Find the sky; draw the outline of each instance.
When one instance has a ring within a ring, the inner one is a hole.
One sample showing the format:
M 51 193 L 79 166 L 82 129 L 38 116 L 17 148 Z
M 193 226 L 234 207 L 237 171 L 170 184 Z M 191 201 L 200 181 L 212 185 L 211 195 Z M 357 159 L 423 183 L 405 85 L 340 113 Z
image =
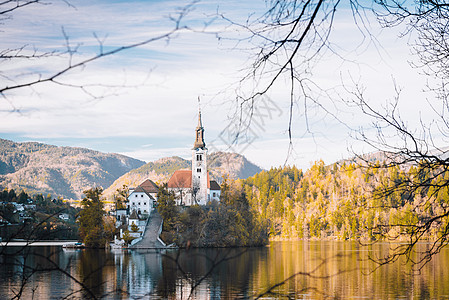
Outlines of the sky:
M 238 144 L 232 144 L 236 124 L 232 117 L 236 107 L 236 93 L 245 68 L 251 64 L 252 45 L 242 42 L 236 45 L 236 40 L 247 34 L 221 19 L 221 14 L 236 22 L 244 22 L 249 17 L 261 15 L 266 9 L 266 1 L 198 1 L 191 6 L 179 25 L 189 28 L 145 45 L 102 58 L 71 71 L 59 78 L 57 83 L 45 83 L 9 91 L 0 100 L 0 137 L 18 142 L 35 141 L 61 146 L 83 147 L 104 152 L 119 153 L 149 162 L 160 158 L 175 155 L 189 159 L 200 106 L 208 151 L 234 151 L 244 155 L 252 162 L 266 169 L 287 164 L 306 169 L 315 161 L 321 159 L 328 163 L 353 156 L 350 149 L 369 153 L 372 149 L 352 138 L 357 130 L 362 127 L 369 131 L 370 121 L 353 107 L 334 103 L 321 94 L 316 96 L 325 109 L 320 108 L 310 102 L 307 106 L 299 101 L 293 108 L 292 145 L 291 149 L 288 134 L 290 104 L 288 96 L 289 86 L 287 80 L 281 79 L 259 102 L 256 118 Z M 47 5 L 36 4 L 14 11 L 0 26 L 0 51 L 20 49 L 24 54 L 71 50 L 72 55 L 52 55 L 48 57 L 23 60 L 0 60 L 1 87 L 18 84 L 57 72 L 71 64 L 118 47 L 160 37 L 174 29 L 178 9 L 186 5 L 186 1 L 107 1 L 54 1 Z M 319 62 L 313 66 L 314 82 L 323 90 L 342 90 L 342 82 L 362 82 L 374 106 L 381 107 L 394 96 L 394 83 L 402 89 L 401 109 L 405 119 L 412 124 L 427 116 L 428 110 L 427 96 L 423 91 L 426 79 L 409 65 L 415 58 L 411 55 L 409 38 L 398 38 L 400 30 L 382 30 L 370 16 L 370 23 L 366 24 L 373 36 L 367 38 L 356 25 L 349 10 L 343 6 L 334 22 L 330 42 L 340 55 L 327 51 Z

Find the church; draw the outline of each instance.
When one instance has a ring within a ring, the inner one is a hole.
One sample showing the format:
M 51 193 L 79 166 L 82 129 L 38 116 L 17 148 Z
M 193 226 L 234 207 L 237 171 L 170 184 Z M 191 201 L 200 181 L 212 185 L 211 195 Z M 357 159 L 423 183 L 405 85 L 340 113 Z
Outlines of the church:
M 213 200 L 220 201 L 220 187 L 216 181 L 210 180 L 207 168 L 207 149 L 204 140 L 204 129 L 202 125 L 201 115 L 201 111 L 198 112 L 198 124 L 195 130 L 195 141 L 192 150 L 192 163 L 191 170 L 176 170 L 168 182 L 168 190 L 174 192 L 176 197 L 176 204 L 185 206 L 198 205 L 204 205 Z
M 211 201 L 220 201 L 220 186 L 216 181 L 210 180 L 207 168 L 207 149 L 204 140 L 204 129 L 202 125 L 201 114 L 199 110 L 198 119 L 198 124 L 195 130 L 195 141 L 192 150 L 192 162 L 191 169 L 178 170 L 172 175 L 167 184 L 169 191 L 173 191 L 176 197 L 175 202 L 179 206 L 205 205 Z M 156 206 L 157 201 L 158 187 L 152 180 L 148 179 L 135 188 L 129 188 L 129 192 L 127 208 L 115 209 L 116 223 L 116 227 L 120 229 L 120 239 L 123 239 L 125 231 L 133 240 L 131 246 L 142 240 L 146 229 L 149 218 Z M 124 242 L 115 239 L 115 245 L 122 246 Z

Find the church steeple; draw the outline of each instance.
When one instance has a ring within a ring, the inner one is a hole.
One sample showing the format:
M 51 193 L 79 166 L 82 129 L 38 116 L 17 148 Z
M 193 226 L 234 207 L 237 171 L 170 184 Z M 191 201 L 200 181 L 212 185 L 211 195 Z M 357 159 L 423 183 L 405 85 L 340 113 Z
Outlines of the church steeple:
M 199 107 L 198 118 L 198 124 L 195 130 L 196 135 L 193 149 L 205 149 L 204 134 L 204 129 L 202 126 L 201 115 L 201 111 Z M 198 101 L 199 103 L 199 98 Z
M 201 111 L 199 108 L 198 118 L 198 122 L 197 129 L 200 128 L 202 128 L 201 112 Z
M 209 200 L 208 189 L 208 185 L 209 179 L 207 169 L 207 149 L 204 140 L 204 129 L 202 125 L 200 104 L 200 100 L 198 97 L 198 104 L 199 108 L 198 113 L 198 124 L 195 130 L 195 134 L 196 133 L 194 146 L 192 150 L 192 200 L 192 204 L 196 204 L 205 205 Z

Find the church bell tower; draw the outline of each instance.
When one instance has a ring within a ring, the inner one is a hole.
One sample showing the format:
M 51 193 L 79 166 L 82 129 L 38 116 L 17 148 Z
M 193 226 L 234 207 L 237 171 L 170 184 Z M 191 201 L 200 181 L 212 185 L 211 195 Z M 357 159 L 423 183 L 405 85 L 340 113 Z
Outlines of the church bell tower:
M 205 205 L 208 201 L 208 187 L 207 182 L 208 182 L 207 159 L 207 149 L 204 140 L 204 129 L 202 125 L 201 115 L 201 111 L 199 108 L 198 117 L 198 124 L 195 130 L 195 140 L 194 145 L 192 149 L 192 204 Z

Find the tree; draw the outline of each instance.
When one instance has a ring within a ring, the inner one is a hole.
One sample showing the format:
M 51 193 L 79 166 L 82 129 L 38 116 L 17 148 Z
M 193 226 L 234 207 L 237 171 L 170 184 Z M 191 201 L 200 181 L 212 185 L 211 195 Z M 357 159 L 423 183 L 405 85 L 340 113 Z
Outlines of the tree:
M 229 23 L 247 32 L 246 37 L 237 39 L 239 43 L 249 42 L 254 55 L 247 72 L 240 82 L 241 89 L 237 99 L 236 117 L 241 127 L 239 133 L 245 132 L 255 113 L 245 114 L 245 107 L 254 113 L 262 102 L 260 96 L 267 94 L 280 82 L 289 82 L 289 95 L 288 136 L 290 140 L 290 152 L 293 144 L 292 122 L 301 116 L 294 114 L 294 106 L 303 106 L 307 131 L 311 131 L 308 123 L 307 112 L 314 107 L 344 124 L 349 124 L 331 106 L 337 107 L 342 104 L 358 108 L 357 113 L 371 121 L 375 126 L 353 130 L 354 137 L 384 154 L 380 165 L 355 151 L 360 166 L 364 170 L 380 168 L 387 170 L 397 167 L 407 170 L 413 165 L 417 167 L 415 175 L 409 174 L 388 183 L 378 196 L 389 197 L 394 193 L 401 198 L 411 201 L 425 190 L 431 189 L 432 196 L 425 201 L 415 202 L 409 211 L 417 216 L 418 221 L 413 223 L 414 217 L 405 221 L 400 218 L 390 225 L 408 230 L 397 230 L 396 238 L 408 238 L 408 243 L 394 250 L 392 255 L 380 262 L 387 263 L 401 255 L 406 255 L 411 259 L 416 244 L 427 233 L 437 228 L 438 237 L 419 262 L 425 262 L 447 245 L 449 208 L 441 196 L 449 183 L 445 175 L 449 166 L 447 156 L 448 148 L 439 148 L 447 143 L 449 124 L 447 118 L 449 107 L 447 83 L 449 76 L 449 50 L 447 25 L 449 18 L 449 6 L 444 1 L 429 1 L 399 2 L 394 0 L 374 1 L 366 4 L 359 1 L 267 1 L 268 7 L 262 15 L 249 17 L 246 23 L 239 24 L 224 16 Z M 315 65 L 323 58 L 325 53 L 330 53 L 337 57 L 343 57 L 338 48 L 333 46 L 332 37 L 334 25 L 340 12 L 344 12 L 346 7 L 351 9 L 354 22 L 369 42 L 376 41 L 369 30 L 370 14 L 375 17 L 382 28 L 386 30 L 393 28 L 401 30 L 402 36 L 411 39 L 411 47 L 418 60 L 411 65 L 428 77 L 427 91 L 433 93 L 433 98 L 428 101 L 435 116 L 428 122 L 421 120 L 415 128 L 401 118 L 399 104 L 401 89 L 395 84 L 394 100 L 379 108 L 373 105 L 367 96 L 365 87 L 359 82 L 342 80 L 343 90 L 323 90 L 313 77 Z M 435 199 L 442 199 L 439 210 L 435 210 Z M 255 88 L 248 92 L 248 82 Z M 428 213 L 431 208 L 434 214 Z
M 14 214 L 15 210 L 15 206 L 12 204 L 7 203 L 3 204 L 3 202 L 0 206 L 0 215 L 5 221 L 10 223 L 14 223 L 15 219 L 15 215 Z
M 332 42 L 333 26 L 339 14 L 344 14 L 346 9 L 350 9 L 359 30 L 368 37 L 369 42 L 374 40 L 366 24 L 370 22 L 368 15 L 372 13 L 382 27 L 386 29 L 400 26 L 404 36 L 416 39 L 411 45 L 420 62 L 412 64 L 431 77 L 439 80 L 434 87 L 429 86 L 429 91 L 435 92 L 435 99 L 440 101 L 440 105 L 432 106 L 439 121 L 441 135 L 447 137 L 448 122 L 444 118 L 448 111 L 446 81 L 449 74 L 448 65 L 447 20 L 449 16 L 449 9 L 446 3 L 439 1 L 418 1 L 404 3 L 392 0 L 376 1 L 365 4 L 360 1 L 288 1 L 268 1 L 266 10 L 262 15 L 250 17 L 245 24 L 238 24 L 223 16 L 231 24 L 247 32 L 246 37 L 237 40 L 241 42 L 248 41 L 254 54 L 248 69 L 248 73 L 242 79 L 242 88 L 248 82 L 255 82 L 255 89 L 249 92 L 243 88 L 237 98 L 240 109 L 237 118 L 252 117 L 252 113 L 242 117 L 242 106 L 249 106 L 252 111 L 262 104 L 258 97 L 265 94 L 272 89 L 277 82 L 285 80 L 290 83 L 290 108 L 288 120 L 288 137 L 292 139 L 292 121 L 300 116 L 294 116 L 293 105 L 304 105 L 307 115 L 307 109 L 314 105 L 321 107 L 325 112 L 345 123 L 345 120 L 337 117 L 336 112 L 331 110 L 317 95 L 321 88 L 314 82 L 313 67 L 322 58 L 325 51 L 334 53 L 337 58 L 340 54 Z M 412 130 L 403 127 L 397 111 L 397 101 L 390 104 L 391 111 L 380 111 L 369 106 L 367 100 L 363 95 L 363 86 L 351 82 L 342 82 L 346 93 L 335 97 L 323 90 L 326 100 L 331 99 L 334 106 L 342 98 L 351 105 L 360 105 L 358 112 L 373 118 L 374 122 L 380 120 L 402 133 L 410 135 L 419 139 L 420 135 Z M 413 141 L 408 141 L 407 150 L 413 150 Z M 423 153 L 416 153 L 418 161 Z M 241 120 L 240 124 L 244 125 L 249 124 Z M 348 100 L 352 95 L 356 99 Z M 382 141 L 383 136 L 376 140 Z M 424 126 L 422 133 L 426 131 Z
M 168 191 L 167 183 L 160 185 L 158 192 L 157 199 L 157 210 L 161 215 L 164 221 L 163 225 L 165 231 L 171 231 L 174 227 L 177 221 L 178 215 L 175 200 L 175 196 L 172 191 Z
M 311 104 L 327 109 L 314 96 L 314 91 L 320 90 L 310 77 L 315 62 L 320 59 L 324 49 L 333 49 L 329 40 L 336 14 L 344 3 L 339 1 L 288 1 L 283 0 L 269 2 L 270 6 L 265 14 L 254 22 L 242 26 L 250 31 L 250 39 L 258 44 L 255 60 L 249 73 L 242 80 L 261 83 L 250 95 L 239 95 L 237 108 L 247 104 L 252 110 L 257 104 L 257 97 L 264 94 L 282 79 L 288 79 L 290 83 L 290 106 L 288 122 L 289 139 L 292 139 L 293 106 L 299 102 L 304 103 L 306 108 Z M 364 156 L 360 156 L 362 167 L 372 167 L 387 170 L 396 167 L 407 167 L 411 164 L 416 164 L 419 168 L 408 177 L 400 177 L 391 182 L 385 184 L 378 194 L 381 199 L 399 191 L 409 197 L 427 194 L 431 196 L 429 202 L 407 208 L 406 223 L 397 223 L 397 227 L 407 227 L 406 234 L 412 238 L 402 253 L 407 254 L 421 237 L 421 233 L 429 231 L 437 224 L 440 229 L 441 238 L 432 247 L 431 255 L 446 245 L 447 232 L 446 228 L 447 207 L 446 188 L 448 184 L 446 174 L 448 162 L 441 154 L 448 154 L 444 149 L 435 149 L 436 153 L 431 151 L 436 145 L 427 127 L 423 126 L 421 134 L 406 126 L 397 113 L 397 102 L 393 102 L 386 112 L 377 110 L 369 104 L 361 86 L 356 85 L 354 90 L 349 93 L 354 97 L 350 104 L 356 104 L 366 116 L 372 117 L 377 123 L 375 127 L 380 135 L 371 137 L 363 131 L 359 132 L 359 138 L 387 154 L 384 164 L 374 165 Z M 438 79 L 438 84 L 431 89 L 436 92 L 436 97 L 441 107 L 434 107 L 442 127 L 436 128 L 443 137 L 447 137 L 448 124 L 445 117 L 448 111 L 446 83 L 447 75 L 447 42 L 446 30 L 448 5 L 437 1 L 418 1 L 407 3 L 386 0 L 373 2 L 371 7 L 367 8 L 357 1 L 349 1 L 355 20 L 362 21 L 360 29 L 363 29 L 363 15 L 372 10 L 382 25 L 387 28 L 405 23 L 409 32 L 415 32 L 418 36 L 414 49 L 422 64 L 421 69 Z M 0 89 L 2 95 L 9 91 L 46 82 L 61 84 L 56 78 L 68 72 L 64 68 L 60 73 L 37 80 Z M 422 214 L 418 216 L 419 224 L 410 212 L 415 211 L 419 213 L 419 208 L 429 208 L 431 217 Z M 100 55 L 73 65 L 70 70 L 84 65 L 105 55 L 100 51 Z M 4 14 L 37 1 L 19 2 L 16 8 L 3 10 Z M 389 139 L 390 133 L 384 129 L 393 129 L 393 138 L 402 137 L 402 145 Z M 12 58 L 4 57 L 10 59 L 23 59 L 15 53 Z M 357 226 L 356 222 L 347 225 L 351 227 Z M 352 195 L 352 191 L 347 190 L 348 197 Z M 70 47 L 66 55 L 71 56 Z M 270 207 L 264 204 L 263 209 Z
M 115 235 L 119 232 L 115 226 L 115 218 L 111 216 L 105 216 L 103 217 L 104 223 L 104 235 L 106 240 L 107 241 L 105 242 L 114 240 Z
M 244 23 L 235 23 L 232 19 L 222 16 L 227 21 L 243 36 L 237 39 L 239 44 L 246 42 L 250 45 L 249 51 L 252 55 L 246 74 L 241 79 L 241 89 L 237 97 L 237 116 L 242 126 L 249 124 L 241 118 L 252 118 L 252 114 L 242 115 L 245 106 L 254 112 L 263 101 L 258 97 L 274 89 L 276 84 L 281 81 L 289 82 L 290 102 L 288 122 L 288 135 L 292 138 L 292 121 L 300 116 L 294 116 L 294 105 L 305 105 L 305 113 L 314 106 L 320 107 L 324 112 L 337 118 L 336 112 L 326 105 L 325 100 L 331 98 L 333 106 L 341 97 L 341 92 L 336 97 L 332 96 L 332 92 L 320 89 L 319 84 L 314 81 L 314 68 L 325 54 L 333 53 L 334 57 L 344 61 L 342 50 L 334 45 L 333 36 L 338 16 L 350 11 L 359 31 L 366 37 L 365 41 L 376 43 L 375 38 L 369 30 L 370 17 L 374 16 L 383 28 L 400 27 L 404 36 L 413 38 L 415 33 L 417 37 L 412 46 L 415 54 L 419 57 L 421 64 L 414 64 L 428 74 L 443 79 L 447 78 L 448 51 L 446 23 L 448 16 L 448 7 L 444 2 L 419 0 L 414 2 L 404 3 L 393 0 L 365 2 L 359 1 L 325 1 L 321 0 L 303 1 L 267 1 L 267 9 L 260 15 L 254 14 Z M 442 101 L 447 98 L 443 81 L 436 91 Z M 247 83 L 253 83 L 254 89 L 248 92 Z M 350 83 L 343 82 L 344 87 Z M 321 91 L 324 97 L 319 96 Z
M 227 204 L 225 205 L 230 205 L 232 200 L 231 199 L 230 190 L 229 179 L 227 175 L 226 174 L 223 178 L 221 186 L 220 202 Z
M 381 24 L 387 29 L 404 23 L 406 27 L 406 33 L 415 33 L 417 37 L 412 44 L 412 52 L 418 57 L 418 62 L 413 65 L 430 79 L 426 89 L 434 96 L 427 100 L 433 114 L 430 122 L 420 119 L 418 128 L 410 125 L 408 120 L 404 120 L 398 108 L 401 100 L 401 89 L 396 87 L 395 99 L 382 109 L 377 109 L 370 103 L 361 86 L 357 85 L 350 91 L 353 97 L 353 101 L 365 115 L 372 119 L 376 134 L 371 136 L 367 131 L 362 130 L 355 136 L 383 154 L 384 164 L 377 165 L 360 155 L 358 156 L 364 167 L 389 170 L 396 167 L 409 171 L 406 175 L 392 180 L 385 186 L 379 196 L 384 197 L 399 193 L 404 201 L 410 202 L 409 215 L 417 218 L 414 222 L 410 222 L 410 218 L 401 218 L 392 224 L 400 234 L 394 236 L 386 235 L 389 239 L 407 238 L 408 243 L 396 248 L 392 255 L 385 258 L 381 263 L 390 263 L 403 254 L 412 261 L 421 266 L 427 262 L 446 245 L 449 234 L 448 220 L 449 212 L 447 200 L 441 196 L 446 194 L 446 188 L 449 183 L 447 175 L 449 164 L 447 157 L 448 148 L 440 146 L 447 144 L 449 125 L 447 118 L 449 111 L 448 91 L 446 85 L 449 78 L 449 52 L 447 23 L 449 19 L 449 8 L 446 2 L 438 1 L 422 1 L 401 4 L 395 1 L 382 1 L 378 3 L 383 8 L 383 12 L 376 12 Z M 435 239 L 430 247 L 416 260 L 412 259 L 417 243 L 431 232 L 435 232 Z M 431 191 L 426 197 L 422 197 L 427 191 Z
M 101 195 L 103 191 L 101 187 L 97 187 L 84 191 L 85 198 L 81 202 L 83 208 L 80 213 L 78 219 L 80 236 L 87 247 L 92 247 L 96 248 L 100 247 L 104 247 L 105 243 L 107 242 L 104 229 L 105 224 L 104 221 L 104 216 L 105 212 L 103 208 L 103 204 L 101 200 Z
M 25 204 L 27 204 L 28 203 L 28 199 L 29 197 L 27 193 L 22 190 L 20 194 L 19 194 L 17 199 L 18 203 Z
M 135 238 L 131 236 L 129 231 L 127 228 L 123 233 L 123 239 L 127 246 L 128 245 L 129 245 L 134 238 L 135 240 Z
M 138 232 L 139 228 L 138 227 L 134 222 L 131 226 L 132 233 L 133 232 Z
M 14 190 L 12 189 L 11 189 L 8 194 L 8 198 L 7 196 L 9 202 L 13 202 L 16 201 L 16 194 Z
M 115 201 L 116 209 L 126 209 L 126 203 L 128 202 L 129 192 L 128 186 L 124 184 L 121 188 L 116 189 L 114 196 Z

